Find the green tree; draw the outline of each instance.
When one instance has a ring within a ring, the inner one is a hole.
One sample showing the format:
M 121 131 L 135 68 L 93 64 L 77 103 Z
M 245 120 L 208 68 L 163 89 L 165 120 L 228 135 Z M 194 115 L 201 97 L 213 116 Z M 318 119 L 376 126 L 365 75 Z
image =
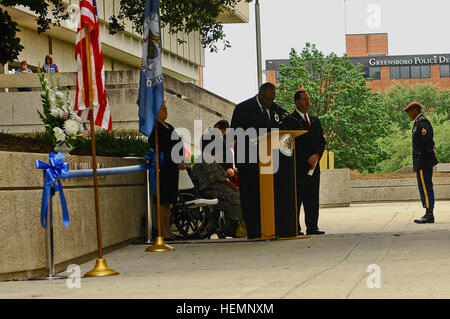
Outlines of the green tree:
M 311 113 L 318 115 L 321 121 L 327 141 L 327 150 L 335 152 L 336 167 L 345 167 L 365 172 L 374 172 L 378 169 L 378 163 L 387 158 L 387 153 L 383 151 L 377 142 L 378 138 L 388 135 L 390 122 L 381 106 L 381 100 L 377 95 L 371 94 L 370 89 L 366 85 L 366 80 L 360 68 L 352 64 L 345 55 L 340 57 L 333 53 L 326 56 L 313 45 L 307 43 L 300 55 L 292 48 L 290 55 L 290 66 L 280 66 L 281 84 L 277 90 L 277 103 L 291 112 L 295 107 L 293 97 L 295 92 L 300 88 L 304 88 L 309 94 L 311 98 Z
M 388 158 L 379 163 L 380 170 L 384 173 L 391 173 L 396 171 L 406 166 L 412 166 L 412 149 L 411 145 L 412 141 L 411 132 L 407 130 L 402 130 L 397 123 L 393 124 L 392 132 L 390 135 L 379 139 L 378 142 L 383 151 L 384 151 L 388 154 Z
M 397 82 L 382 94 L 382 101 L 383 107 L 388 113 L 393 121 L 397 123 L 401 129 L 409 129 L 411 125 L 408 117 L 403 110 L 408 104 L 414 101 L 418 102 L 424 106 L 424 112 L 429 113 L 435 113 L 442 114 L 445 116 L 442 120 L 450 120 L 450 91 L 440 90 L 438 85 L 431 83 L 427 83 L 411 85 L 407 82 L 403 83 Z
M 162 24 L 169 26 L 169 33 L 185 32 L 189 34 L 194 31 L 200 31 L 202 44 L 213 52 L 218 51 L 217 44 L 221 40 L 225 48 L 231 44 L 226 40 L 222 25 L 217 22 L 218 16 L 227 9 L 233 11 L 238 2 L 251 2 L 251 0 L 160 0 L 161 18 Z M 7 7 L 22 5 L 34 12 L 37 16 L 38 33 L 47 31 L 52 24 L 58 25 L 69 17 L 66 11 L 66 4 L 61 0 L 0 0 L 0 5 Z M 11 24 L 9 13 L 0 9 L 0 63 L 4 64 L 8 61 L 16 60 L 23 48 L 19 43 L 20 39 L 16 37 L 17 24 Z M 117 16 L 112 16 L 109 24 L 110 32 L 113 34 L 119 30 L 124 30 L 124 22 L 126 18 L 132 21 L 134 30 L 141 34 L 143 29 L 145 5 L 145 0 L 120 0 L 120 11 Z
M 413 124 L 405 112 L 403 112 L 403 116 L 408 120 L 409 126 L 407 129 L 401 129 L 397 122 L 393 126 L 392 133 L 388 136 L 379 139 L 378 142 L 380 146 L 390 157 L 379 164 L 382 172 L 387 173 L 394 172 L 406 166 L 412 166 L 412 132 L 411 132 Z M 435 145 L 437 152 L 436 157 L 440 163 L 450 163 L 450 143 L 448 142 L 450 139 L 450 122 L 445 114 L 436 112 L 425 114 L 432 124 L 433 128 Z
M 442 120 L 445 116 L 442 114 L 437 115 L 429 117 L 432 122 L 437 123 L 433 126 L 434 134 L 434 139 L 436 146 L 437 153 L 436 156 L 440 163 L 450 163 L 450 120 Z M 439 116 L 441 121 L 435 118 Z
M 394 123 L 392 131 L 390 135 L 379 139 L 378 142 L 382 150 L 388 154 L 388 158 L 379 164 L 382 172 L 394 172 L 403 167 L 412 165 L 411 140 L 411 135 L 412 123 L 408 116 L 403 110 L 411 101 L 416 101 L 424 105 L 423 112 L 433 125 L 434 136 L 437 152 L 437 157 L 439 162 L 450 162 L 450 127 L 450 91 L 446 90 L 440 90 L 438 85 L 427 83 L 411 85 L 407 82 L 403 83 L 397 82 L 383 93 L 381 97 L 383 107 L 391 119 Z
M 38 16 L 36 20 L 38 26 L 37 30 L 39 34 L 49 29 L 52 22 L 51 15 L 53 18 L 53 23 L 59 25 L 62 20 L 68 19 L 69 15 L 65 10 L 64 2 L 61 0 L 0 0 L 0 5 L 7 7 L 22 5 L 26 7 Z M 0 7 L 0 64 L 4 64 L 10 61 L 16 60 L 23 48 L 20 44 L 20 38 L 16 37 L 16 32 L 20 30 L 16 27 L 17 23 L 11 20 L 10 16 L 7 11 L 3 11 Z

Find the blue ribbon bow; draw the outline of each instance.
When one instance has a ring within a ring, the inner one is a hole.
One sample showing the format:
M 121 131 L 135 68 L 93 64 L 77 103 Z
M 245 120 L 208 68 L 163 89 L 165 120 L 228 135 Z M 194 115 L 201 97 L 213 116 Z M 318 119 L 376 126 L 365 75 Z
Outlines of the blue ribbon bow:
M 152 192 L 156 197 L 156 152 L 151 148 L 149 149 L 149 153 L 148 155 L 144 157 L 148 162 L 149 160 L 150 181 L 151 186 L 152 190 Z M 159 154 L 159 166 L 161 167 L 164 162 L 163 155 L 161 151 Z
M 56 191 L 60 193 L 60 198 L 62 209 L 62 213 L 63 223 L 67 228 L 69 225 L 69 215 L 66 201 L 60 179 L 60 177 L 69 177 L 69 162 L 62 163 L 65 159 L 64 155 L 59 152 L 55 155 L 52 151 L 49 154 L 49 164 L 43 162 L 39 160 L 36 160 L 36 168 L 45 170 L 44 177 L 45 177 L 42 200 L 41 207 L 41 224 L 43 228 L 47 228 L 47 220 L 48 204 L 50 199 L 52 188 L 55 188 Z

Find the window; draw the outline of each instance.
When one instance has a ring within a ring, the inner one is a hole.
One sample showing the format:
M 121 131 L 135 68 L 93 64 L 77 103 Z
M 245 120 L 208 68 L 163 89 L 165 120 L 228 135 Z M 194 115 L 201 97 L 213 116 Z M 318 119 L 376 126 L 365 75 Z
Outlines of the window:
M 400 79 L 400 67 L 391 67 L 390 70 L 390 75 L 391 79 Z
M 420 78 L 421 76 L 420 71 L 421 67 L 419 66 L 411 66 L 410 73 L 411 71 L 411 78 Z
M 419 67 L 421 68 L 421 78 L 430 78 L 431 74 L 430 76 L 430 67 L 429 65 L 427 66 L 423 66 Z
M 403 79 L 409 79 L 410 77 L 410 67 L 408 66 L 401 66 L 400 69 L 400 78 Z
M 399 79 L 420 78 L 429 78 L 431 77 L 430 72 L 430 68 L 429 64 L 424 66 L 408 66 L 394 67 L 390 67 L 390 78 L 393 79 Z
M 364 73 L 363 77 L 364 76 L 366 78 L 370 77 L 369 76 L 369 67 L 362 67 L 362 65 L 360 71 Z
M 381 78 L 381 76 L 380 67 L 370 67 L 369 70 L 369 77 L 373 79 L 374 80 L 380 80 Z
M 443 77 L 450 77 L 450 65 L 440 65 L 440 76 Z
M 279 70 L 276 70 L 276 83 L 280 83 L 281 79 L 281 75 Z

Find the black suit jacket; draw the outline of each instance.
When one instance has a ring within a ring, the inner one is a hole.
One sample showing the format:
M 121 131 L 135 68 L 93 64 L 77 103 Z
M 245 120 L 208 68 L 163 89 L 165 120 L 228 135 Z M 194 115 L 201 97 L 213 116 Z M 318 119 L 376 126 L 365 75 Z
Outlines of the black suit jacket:
M 283 125 L 283 129 L 290 130 L 307 130 L 308 132 L 296 138 L 295 142 L 296 148 L 297 169 L 300 173 L 305 174 L 311 169 L 311 165 L 307 161 L 311 155 L 317 153 L 319 156 L 319 161 L 321 158 L 325 149 L 326 141 L 324 137 L 323 130 L 319 118 L 308 113 L 311 124 L 311 128 L 308 127 L 305 121 L 297 111 L 294 111 L 291 115 L 285 118 Z M 316 171 L 320 171 L 320 166 L 317 162 Z
M 282 116 L 277 107 L 270 108 L 270 121 L 267 120 L 257 101 L 255 96 L 237 105 L 234 110 L 230 126 L 234 129 L 242 128 L 244 131 L 250 128 L 256 129 L 257 137 L 265 134 L 258 129 L 266 129 L 266 132 L 270 132 L 274 128 L 280 128 Z M 246 169 L 258 169 L 258 163 L 250 163 L 249 152 L 257 152 L 256 143 L 246 136 L 245 141 L 241 140 L 237 138 L 236 150 L 235 154 L 236 166 L 239 170 Z M 245 160 L 243 163 L 239 163 L 239 153 L 241 150 L 245 150 Z

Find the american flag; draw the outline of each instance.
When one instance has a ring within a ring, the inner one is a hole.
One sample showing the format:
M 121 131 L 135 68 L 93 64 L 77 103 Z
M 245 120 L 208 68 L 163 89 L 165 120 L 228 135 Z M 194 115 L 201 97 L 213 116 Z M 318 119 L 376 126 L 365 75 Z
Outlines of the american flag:
M 78 115 L 84 118 L 89 118 L 89 91 L 86 49 L 85 32 L 89 32 L 92 79 L 92 98 L 94 111 L 95 124 L 110 131 L 112 130 L 112 120 L 109 105 L 106 95 L 104 71 L 103 56 L 101 49 L 101 43 L 99 37 L 99 22 L 97 12 L 96 0 L 80 0 L 80 7 L 81 16 L 77 31 L 75 54 L 78 65 L 75 106 L 74 108 Z

